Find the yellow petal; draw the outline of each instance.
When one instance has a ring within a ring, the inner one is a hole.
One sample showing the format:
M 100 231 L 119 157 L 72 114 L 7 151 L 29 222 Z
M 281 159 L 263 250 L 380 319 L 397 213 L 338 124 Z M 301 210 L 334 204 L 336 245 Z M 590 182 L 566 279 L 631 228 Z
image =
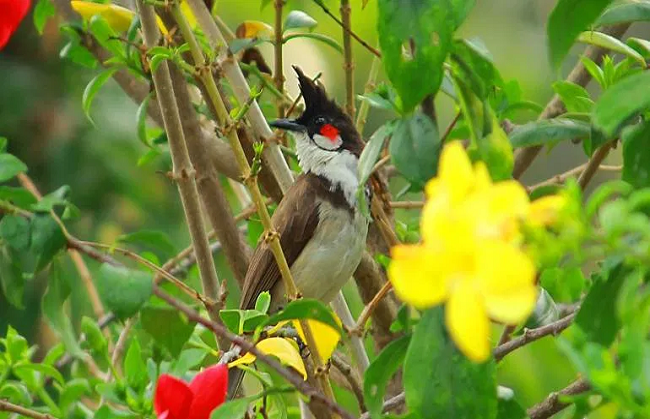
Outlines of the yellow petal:
M 330 326 L 321 322 L 313 320 L 306 320 L 316 342 L 317 350 L 322 362 L 325 363 L 330 359 L 339 342 L 340 338 L 340 333 Z M 299 335 L 303 342 L 307 342 L 299 320 L 294 320 L 293 323 Z M 340 319 L 335 315 L 338 324 L 341 325 Z
M 536 200 L 531 203 L 528 216 L 528 221 L 534 225 L 549 225 L 555 223 L 557 220 L 559 213 L 566 203 L 566 198 L 561 195 L 548 195 L 550 196 L 545 196 Z
M 257 38 L 270 39 L 274 33 L 274 28 L 264 22 L 258 21 L 246 20 L 236 28 L 236 34 L 237 38 Z
M 447 294 L 447 278 L 441 265 L 440 253 L 433 250 L 432 248 L 418 245 L 399 245 L 391 249 L 392 260 L 388 268 L 388 276 L 398 297 L 403 301 L 418 308 L 427 308 L 438 304 L 444 300 Z
M 261 352 L 268 355 L 272 355 L 278 358 L 282 364 L 292 367 L 302 375 L 305 380 L 307 377 L 305 367 L 295 342 L 288 339 L 278 337 L 274 337 L 260 341 L 256 346 Z M 229 367 L 233 367 L 242 364 L 249 364 L 255 361 L 256 357 L 248 352 L 247 354 L 235 361 L 228 363 Z
M 446 308 L 445 315 L 446 326 L 457 347 L 468 358 L 475 362 L 482 362 L 488 359 L 490 354 L 489 335 L 489 321 L 481 297 L 471 281 L 464 280 L 457 283 L 449 298 Z
M 89 20 L 96 15 L 101 15 L 112 29 L 119 33 L 127 31 L 131 24 L 134 14 L 134 12 L 126 8 L 111 4 L 103 4 L 87 1 L 71 0 L 71 7 L 85 20 Z M 158 26 L 163 34 L 167 34 L 167 30 L 159 17 L 156 15 Z
M 190 26 L 190 27 L 195 28 L 197 24 L 197 21 L 189 5 L 188 5 L 187 1 L 183 0 L 180 5 L 180 7 L 181 11 L 186 18 Z
M 267 336 L 272 336 L 276 334 L 283 326 L 290 322 L 289 320 L 285 320 L 279 322 L 274 326 L 266 332 Z
M 484 162 L 480 161 L 476 163 L 474 170 L 475 174 L 475 191 L 481 191 L 487 189 L 492 185 L 492 181 L 487 167 Z
M 462 199 L 474 185 L 474 172 L 472 168 L 471 162 L 462 144 L 458 141 L 454 141 L 444 146 L 441 153 L 437 179 L 438 178 L 445 184 L 447 193 L 449 193 L 452 204 Z M 430 181 L 425 190 L 428 198 L 434 197 L 436 193 L 440 193 L 440 189 L 435 187 Z
M 509 244 L 498 241 L 483 242 L 477 255 L 477 269 L 476 276 L 481 285 L 483 296 L 488 314 L 494 319 L 505 323 L 514 324 L 524 321 L 534 309 L 537 296 L 537 291 L 535 285 L 535 266 L 528 256 L 518 248 Z

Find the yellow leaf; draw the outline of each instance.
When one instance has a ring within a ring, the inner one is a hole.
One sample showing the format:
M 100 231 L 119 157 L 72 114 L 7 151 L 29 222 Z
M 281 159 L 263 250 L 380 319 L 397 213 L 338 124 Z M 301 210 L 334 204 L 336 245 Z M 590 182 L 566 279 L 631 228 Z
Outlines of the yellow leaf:
M 313 320 L 306 320 L 309 326 L 315 339 L 318 352 L 323 363 L 325 363 L 329 360 L 337 346 L 340 339 L 340 334 L 330 326 L 321 322 Z M 303 342 L 307 342 L 305 336 L 299 321 L 297 320 L 293 320 L 294 326 Z M 340 326 L 341 322 L 335 314 L 334 317 Z
M 238 26 L 236 30 L 236 34 L 237 38 L 255 38 L 270 39 L 273 37 L 274 31 L 273 27 L 263 22 L 259 21 L 253 21 L 247 20 Z
M 256 346 L 256 348 L 266 355 L 272 355 L 278 358 L 282 364 L 292 367 L 302 375 L 305 380 L 307 377 L 305 367 L 296 344 L 292 341 L 288 339 L 278 337 L 274 337 L 260 341 Z M 230 368 L 239 365 L 246 365 L 255 361 L 256 357 L 249 352 L 242 357 L 228 364 Z
M 111 4 L 101 4 L 88 1 L 72 0 L 71 7 L 85 20 L 90 20 L 93 16 L 98 15 L 102 16 L 107 22 L 112 29 L 119 33 L 127 31 L 130 26 L 135 13 L 127 8 Z M 158 27 L 165 36 L 168 32 L 161 19 L 156 15 Z

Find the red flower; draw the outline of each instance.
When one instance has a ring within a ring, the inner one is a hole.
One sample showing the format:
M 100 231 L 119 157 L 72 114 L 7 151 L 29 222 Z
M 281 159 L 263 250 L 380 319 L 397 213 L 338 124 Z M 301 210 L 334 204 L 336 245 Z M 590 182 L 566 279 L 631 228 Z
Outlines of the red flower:
M 228 383 L 228 367 L 224 363 L 205 369 L 195 376 L 189 385 L 171 375 L 163 374 L 158 379 L 154 400 L 154 406 L 158 419 L 208 419 L 213 410 L 225 401 Z
M 0 50 L 6 45 L 12 35 L 16 30 L 28 11 L 30 6 L 30 0 L 0 0 Z

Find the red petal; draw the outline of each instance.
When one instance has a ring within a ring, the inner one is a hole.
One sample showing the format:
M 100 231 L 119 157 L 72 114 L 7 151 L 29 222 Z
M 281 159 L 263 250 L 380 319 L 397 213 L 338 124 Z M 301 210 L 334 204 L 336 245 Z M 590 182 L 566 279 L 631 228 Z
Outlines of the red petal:
M 30 6 L 30 0 L 0 0 L 0 50 L 4 47 L 27 13 Z
M 159 418 L 174 419 L 186 419 L 193 399 L 193 393 L 186 383 L 172 376 L 163 373 L 158 380 L 154 398 L 154 408 Z
M 205 369 L 194 377 L 189 387 L 193 391 L 194 395 L 189 414 L 188 419 L 209 419 L 211 412 L 225 401 L 227 391 L 228 379 L 228 369 L 226 364 L 219 364 Z

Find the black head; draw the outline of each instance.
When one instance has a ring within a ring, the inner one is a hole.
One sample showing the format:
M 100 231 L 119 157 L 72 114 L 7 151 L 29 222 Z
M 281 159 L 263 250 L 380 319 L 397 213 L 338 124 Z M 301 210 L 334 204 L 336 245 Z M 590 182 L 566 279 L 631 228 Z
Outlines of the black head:
M 300 88 L 305 104 L 305 109 L 302 115 L 295 120 L 287 119 L 281 119 L 271 122 L 271 126 L 291 131 L 307 133 L 310 140 L 319 148 L 329 151 L 336 151 L 347 150 L 359 157 L 363 145 L 351 119 L 334 101 L 329 99 L 323 85 L 318 85 L 305 75 L 299 67 L 293 66 L 294 70 L 297 74 Z

